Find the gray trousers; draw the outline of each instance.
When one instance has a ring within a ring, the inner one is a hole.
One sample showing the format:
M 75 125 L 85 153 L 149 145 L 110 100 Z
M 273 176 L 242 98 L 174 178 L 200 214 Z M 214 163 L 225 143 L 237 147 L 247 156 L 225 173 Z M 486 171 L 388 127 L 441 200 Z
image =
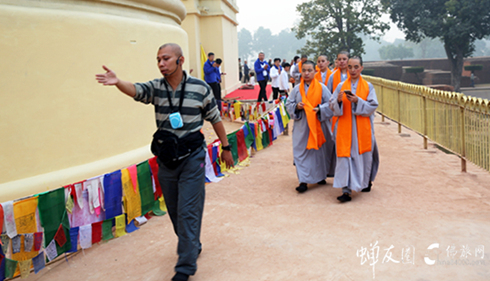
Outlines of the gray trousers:
M 197 269 L 197 265 L 196 261 L 201 248 L 200 235 L 205 196 L 205 151 L 202 147 L 195 151 L 182 163 L 174 170 L 167 169 L 159 160 L 158 162 L 159 166 L 158 177 L 170 218 L 172 222 L 175 232 L 178 237 L 178 245 L 177 252 L 179 257 L 174 271 L 190 275 L 194 275 Z

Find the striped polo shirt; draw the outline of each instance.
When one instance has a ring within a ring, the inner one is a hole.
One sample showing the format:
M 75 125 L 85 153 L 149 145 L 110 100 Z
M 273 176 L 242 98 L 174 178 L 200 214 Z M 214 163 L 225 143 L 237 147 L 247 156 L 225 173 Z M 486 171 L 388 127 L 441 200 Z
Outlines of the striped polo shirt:
M 198 131 L 203 127 L 203 120 L 207 120 L 213 124 L 215 124 L 221 121 L 220 113 L 210 87 L 203 81 L 187 75 L 185 77 L 187 77 L 183 103 L 180 113 L 183 120 L 183 127 L 178 129 L 172 129 L 168 116 L 172 113 L 169 104 L 167 96 L 170 94 L 171 99 L 174 109 L 178 109 L 180 99 L 181 89 L 183 85 L 184 78 L 175 90 L 167 83 L 168 89 L 168 93 L 163 82 L 165 78 L 154 79 L 145 83 L 135 83 L 136 93 L 134 100 L 147 104 L 153 104 L 155 109 L 155 114 L 157 126 L 159 130 L 165 130 L 173 133 L 180 138 L 190 133 Z

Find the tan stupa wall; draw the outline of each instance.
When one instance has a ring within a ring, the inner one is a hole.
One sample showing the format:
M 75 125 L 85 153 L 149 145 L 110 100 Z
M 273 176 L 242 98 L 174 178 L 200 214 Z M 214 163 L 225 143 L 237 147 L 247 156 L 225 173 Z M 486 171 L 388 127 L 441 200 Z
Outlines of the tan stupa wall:
M 120 78 L 134 82 L 144 82 L 161 76 L 156 66 L 157 47 L 167 42 L 176 42 L 183 47 L 185 57 L 189 54 L 188 36 L 180 25 L 186 14 L 184 4 L 178 0 L 125 0 L 103 1 L 75 0 L 46 0 L 40 1 L 18 0 L 0 0 L 0 176 L 0 202 L 16 199 L 117 170 L 142 161 L 152 156 L 148 148 L 155 128 L 153 107 L 138 103 L 120 93 L 115 87 L 104 87 L 95 82 L 95 74 L 103 71 L 100 65 L 105 64 L 116 72 Z M 183 68 L 190 69 L 187 62 Z

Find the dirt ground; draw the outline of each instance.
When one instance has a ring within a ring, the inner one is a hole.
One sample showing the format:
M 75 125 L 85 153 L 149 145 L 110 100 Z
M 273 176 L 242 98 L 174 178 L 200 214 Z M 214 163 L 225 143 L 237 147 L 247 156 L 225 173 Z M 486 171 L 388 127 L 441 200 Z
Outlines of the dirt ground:
M 370 193 L 353 194 L 353 201 L 341 204 L 335 199 L 342 191 L 332 188 L 331 177 L 326 186 L 311 186 L 305 194 L 298 194 L 294 189 L 298 184 L 293 160 L 291 136 L 280 136 L 271 147 L 254 154 L 250 165 L 218 183 L 208 184 L 202 234 L 203 251 L 198 260 L 198 271 L 191 281 L 228 280 L 238 281 L 263 280 L 415 280 L 419 281 L 438 280 L 490 280 L 490 173 L 469 163 L 467 173 L 460 172 L 460 159 L 454 155 L 446 154 L 432 145 L 424 151 L 422 137 L 405 129 L 402 135 L 397 134 L 397 125 L 388 121 L 381 124 L 381 118 L 377 115 L 375 127 L 381 162 L 378 176 Z M 36 275 L 32 274 L 27 280 L 170 280 L 174 273 L 177 239 L 172 229 L 169 216 L 154 217 L 138 231 L 91 248 L 50 266 Z M 228 129 L 240 127 L 236 124 L 227 124 Z

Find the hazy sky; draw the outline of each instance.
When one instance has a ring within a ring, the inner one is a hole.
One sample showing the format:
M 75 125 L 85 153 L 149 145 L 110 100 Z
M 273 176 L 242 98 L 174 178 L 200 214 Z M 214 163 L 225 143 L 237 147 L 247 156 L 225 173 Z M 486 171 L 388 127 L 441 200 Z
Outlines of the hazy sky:
M 239 23 L 238 30 L 245 28 L 250 31 L 253 32 L 262 26 L 271 30 L 273 34 L 277 34 L 282 30 L 288 28 L 292 28 L 294 24 L 299 22 L 300 17 L 296 10 L 296 6 L 301 3 L 308 2 L 305 0 L 236 0 L 239 10 L 237 17 Z M 383 39 L 392 43 L 397 38 L 403 39 L 404 37 L 403 33 L 392 24 L 392 28 L 384 35 Z M 384 20 L 391 23 L 388 16 L 384 16 Z

